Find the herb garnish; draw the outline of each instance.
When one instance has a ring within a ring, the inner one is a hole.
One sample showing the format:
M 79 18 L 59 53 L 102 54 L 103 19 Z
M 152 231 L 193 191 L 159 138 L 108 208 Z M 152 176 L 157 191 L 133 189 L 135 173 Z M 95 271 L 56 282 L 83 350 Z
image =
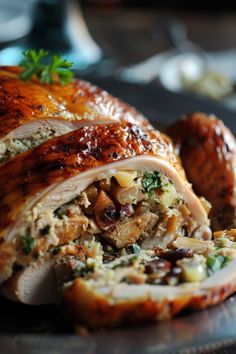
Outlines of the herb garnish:
M 219 255 L 208 255 L 207 260 L 207 265 L 209 269 L 209 271 L 208 271 L 210 275 L 227 266 L 232 259 L 230 257 Z
M 115 269 L 119 267 L 126 267 L 134 265 L 138 260 L 138 256 L 139 255 L 135 254 L 130 257 L 125 259 L 122 259 L 118 262 L 112 266 L 112 269 Z
M 30 235 L 29 230 L 27 230 L 23 236 L 22 234 L 22 251 L 25 255 L 29 255 L 29 254 L 32 250 L 34 246 L 34 240 Z
M 73 73 L 70 69 L 74 64 L 64 59 L 59 55 L 53 55 L 49 64 L 45 64 L 42 59 L 44 59 L 49 56 L 49 52 L 42 49 L 41 48 L 38 52 L 32 49 L 29 49 L 23 53 L 24 58 L 20 65 L 20 66 L 24 68 L 20 75 L 20 78 L 25 81 L 30 80 L 34 75 L 39 78 L 40 82 L 43 83 L 51 84 L 54 82 L 54 78 L 57 77 L 62 85 L 64 85 L 72 81 Z
M 146 172 L 142 180 L 142 184 L 144 188 L 144 190 L 148 193 L 155 189 L 159 189 L 162 187 L 161 174 L 160 172 L 155 171 L 153 172 Z
M 141 251 L 141 249 L 137 244 L 133 244 L 128 247 L 128 248 L 131 253 L 137 255 L 139 255 Z
M 89 263 L 91 264 L 86 263 L 85 265 L 84 263 L 80 266 L 76 267 L 73 271 L 74 278 L 75 277 L 83 277 L 87 275 L 88 273 L 92 273 L 95 269 L 95 263 Z

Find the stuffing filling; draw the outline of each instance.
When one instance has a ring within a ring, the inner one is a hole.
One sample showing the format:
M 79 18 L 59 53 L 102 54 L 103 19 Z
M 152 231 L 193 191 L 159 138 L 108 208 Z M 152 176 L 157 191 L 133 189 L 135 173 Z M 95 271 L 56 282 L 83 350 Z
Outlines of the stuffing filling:
M 61 133 L 54 130 L 48 127 L 40 127 L 34 134 L 26 138 L 18 139 L 13 138 L 9 137 L 6 141 L 0 142 L 0 164 L 7 162 L 7 161 L 16 156 L 26 151 L 35 147 L 52 138 L 60 135 Z
M 123 249 L 118 251 L 100 244 L 97 253 L 95 257 L 79 257 L 63 256 L 63 247 L 57 252 L 61 252 L 61 257 L 56 266 L 56 271 L 59 283 L 66 287 L 70 285 L 72 281 L 78 277 L 82 278 L 92 286 L 98 288 L 109 285 L 115 285 L 120 283 L 133 284 L 168 285 L 174 286 L 186 283 L 197 283 L 201 282 L 216 272 L 225 267 L 236 257 L 236 242 L 233 247 L 224 246 L 225 242 L 231 241 L 225 236 L 223 244 L 215 234 L 215 241 L 202 241 L 194 239 L 191 245 L 188 242 L 188 238 L 180 236 L 181 245 L 190 247 L 192 248 L 178 248 L 174 242 L 165 250 L 158 248 L 150 250 L 144 250 L 140 248 L 138 244 L 133 244 Z M 87 244 L 87 250 L 94 248 L 97 242 L 93 240 Z
M 176 192 L 175 187 L 163 173 L 155 172 L 118 171 L 110 178 L 96 181 L 90 185 L 76 198 L 53 211 L 48 210 L 41 215 L 37 211 L 37 207 L 28 213 L 23 223 L 23 228 L 19 228 L 16 246 L 21 255 L 19 260 L 20 264 L 28 263 L 29 257 L 38 257 L 54 246 L 67 243 L 76 239 L 82 244 L 94 238 L 117 252 L 134 244 L 145 249 L 159 248 L 164 249 L 176 239 L 181 236 L 195 237 L 199 239 L 207 239 L 211 237 L 210 228 L 199 226 L 192 217 L 189 208 L 184 202 L 182 196 Z

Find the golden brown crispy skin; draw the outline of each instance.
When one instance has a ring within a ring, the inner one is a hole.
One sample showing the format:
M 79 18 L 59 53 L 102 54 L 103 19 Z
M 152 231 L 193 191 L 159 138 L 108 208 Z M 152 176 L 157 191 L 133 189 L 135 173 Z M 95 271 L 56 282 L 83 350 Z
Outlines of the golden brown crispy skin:
M 130 124 L 122 125 L 115 123 L 104 125 L 94 125 L 81 128 L 59 137 L 54 138 L 29 151 L 17 156 L 0 167 L 0 185 L 5 187 L 0 189 L 0 235 L 3 235 L 5 231 L 17 218 L 34 195 L 41 192 L 47 187 L 55 183 L 59 183 L 88 169 L 139 155 L 150 154 L 155 154 L 169 161 L 176 169 L 180 169 L 170 145 L 165 140 L 160 133 L 145 130 L 139 126 Z
M 111 119 L 115 121 L 127 121 L 151 128 L 150 123 L 139 113 L 133 108 L 110 95 L 105 91 L 89 83 L 79 79 L 75 79 L 72 83 L 62 86 L 58 82 L 51 85 L 46 84 L 42 84 L 36 79 L 29 81 L 23 81 L 19 79 L 19 74 L 21 70 L 19 67 L 0 67 L 0 138 L 2 138 L 18 127 L 32 121 L 40 119 L 58 119 L 74 121 L 84 119 L 95 119 L 104 118 Z
M 80 324 L 85 325 L 92 329 L 118 327 L 123 325 L 136 324 L 166 320 L 171 318 L 178 313 L 189 303 L 190 296 L 186 291 L 186 295 L 182 295 L 173 299 L 167 299 L 163 298 L 158 300 L 154 300 L 148 296 L 144 296 L 139 298 L 119 300 L 115 302 L 108 296 L 104 296 L 94 291 L 89 287 L 86 286 L 86 282 L 78 277 L 72 284 L 72 285 L 65 289 L 61 302 L 61 307 L 65 315 L 72 324 L 76 325 Z
M 221 285 L 201 291 L 192 292 L 187 290 L 178 296 L 167 296 L 155 300 L 148 296 L 144 296 L 139 298 L 131 297 L 128 299 L 114 299 L 109 295 L 104 295 L 95 291 L 81 278 L 77 278 L 71 285 L 64 289 L 61 301 L 61 308 L 69 322 L 75 325 L 84 325 L 92 329 L 117 327 L 122 325 L 133 324 L 137 324 L 154 321 L 162 321 L 173 317 L 185 309 L 194 310 L 204 309 L 210 306 L 216 305 L 222 302 L 228 297 L 235 292 L 236 286 L 235 280 L 225 285 Z M 170 293 L 169 286 L 166 286 L 166 294 Z
M 208 116 L 202 113 L 194 113 L 171 126 L 168 132 L 173 139 L 179 150 L 181 159 L 188 179 L 198 194 L 203 196 L 212 203 L 212 210 L 210 214 L 213 229 L 215 230 L 232 228 L 236 227 L 236 142 L 234 137 L 228 128 L 219 120 L 212 116 Z
M 226 285 L 221 286 L 210 289 L 204 293 L 203 294 L 199 294 L 192 297 L 188 305 L 188 308 L 196 310 L 204 309 L 210 306 L 218 305 L 231 295 L 235 293 L 236 289 L 236 282 L 235 280 L 232 282 L 230 282 Z

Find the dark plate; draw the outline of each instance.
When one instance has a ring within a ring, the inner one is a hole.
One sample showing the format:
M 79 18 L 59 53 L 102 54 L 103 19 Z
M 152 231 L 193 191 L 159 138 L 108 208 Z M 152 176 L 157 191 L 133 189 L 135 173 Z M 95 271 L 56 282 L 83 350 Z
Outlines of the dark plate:
M 84 336 L 74 335 L 72 331 L 61 316 L 57 308 L 53 306 L 41 307 L 31 307 L 13 303 L 4 300 L 0 300 L 0 352 L 6 354 L 63 354 L 67 353 L 86 354 L 120 354 L 189 353 L 223 353 L 221 348 L 235 344 L 235 348 L 229 353 L 236 353 L 236 297 L 232 297 L 219 306 L 195 313 L 186 313 L 170 321 L 153 325 L 109 331 L 104 331 Z M 235 113 L 225 109 L 219 104 L 214 103 L 185 94 L 173 94 L 156 87 L 128 84 L 115 81 L 98 79 L 92 81 L 135 106 L 154 122 L 158 127 L 164 127 L 185 113 L 193 111 L 202 111 L 215 114 L 222 118 L 231 129 L 236 133 Z

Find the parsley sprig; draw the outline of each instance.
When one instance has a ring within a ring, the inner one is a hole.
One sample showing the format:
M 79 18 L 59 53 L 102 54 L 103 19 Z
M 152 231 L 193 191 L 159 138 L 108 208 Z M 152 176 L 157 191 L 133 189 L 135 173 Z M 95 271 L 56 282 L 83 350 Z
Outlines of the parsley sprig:
M 73 76 L 73 72 L 70 70 L 73 65 L 74 64 L 64 59 L 59 55 L 52 56 L 51 61 L 47 64 L 44 63 L 45 58 L 49 56 L 49 52 L 42 49 L 37 51 L 30 49 L 23 53 L 24 58 L 20 65 L 25 69 L 21 72 L 20 77 L 22 80 L 27 81 L 31 79 L 34 75 L 39 78 L 40 82 L 43 83 L 52 84 L 57 76 L 62 86 L 72 81 Z

